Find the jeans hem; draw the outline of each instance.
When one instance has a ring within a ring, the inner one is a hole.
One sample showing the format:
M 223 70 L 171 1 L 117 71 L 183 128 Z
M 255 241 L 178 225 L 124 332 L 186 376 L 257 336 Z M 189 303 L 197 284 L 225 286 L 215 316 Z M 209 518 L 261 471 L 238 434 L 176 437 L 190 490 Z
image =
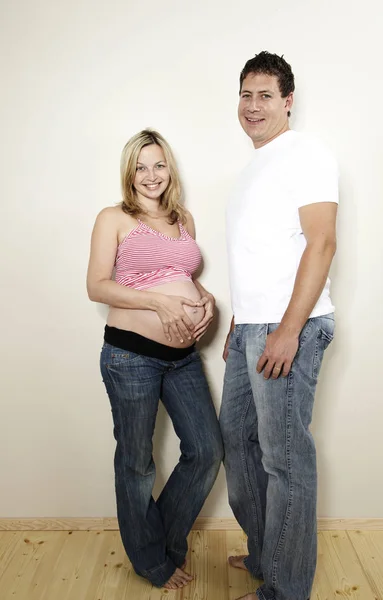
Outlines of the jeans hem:
M 186 554 L 183 552 L 173 551 L 168 548 L 167 553 L 169 557 L 178 568 L 181 568 L 184 563 L 185 563 L 186 559 Z
M 151 569 L 142 570 L 137 573 L 142 576 L 148 580 L 156 587 L 162 587 L 170 578 L 174 573 L 177 567 L 169 557 L 165 562 L 158 566 Z
M 265 597 L 261 588 L 258 588 L 255 593 L 257 597 L 258 600 L 275 600 L 275 596 L 273 594 L 273 598 L 267 598 Z M 307 600 L 310 600 L 310 597 L 308 597 Z
M 254 569 L 249 564 L 250 560 L 250 556 L 247 556 L 243 561 L 244 564 L 249 572 L 254 578 L 263 580 L 263 575 L 261 572 Z

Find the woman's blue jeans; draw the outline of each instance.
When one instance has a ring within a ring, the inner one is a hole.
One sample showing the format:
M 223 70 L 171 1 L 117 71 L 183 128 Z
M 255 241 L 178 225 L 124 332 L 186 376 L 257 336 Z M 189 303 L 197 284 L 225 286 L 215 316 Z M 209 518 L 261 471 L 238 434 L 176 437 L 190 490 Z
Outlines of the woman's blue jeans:
M 184 563 L 187 550 L 187 536 L 216 478 L 223 456 L 222 442 L 218 422 L 199 354 L 196 350 L 185 358 L 173 362 L 144 356 L 115 347 L 105 343 L 101 353 L 101 371 L 111 405 L 114 424 L 114 433 L 117 443 L 114 462 L 118 520 L 123 543 L 128 556 L 136 572 L 158 587 L 166 583 L 176 569 Z M 155 477 L 155 466 L 152 454 L 152 440 L 159 403 L 161 399 L 172 421 L 176 433 L 180 440 L 180 458 L 157 501 L 153 500 L 152 493 Z

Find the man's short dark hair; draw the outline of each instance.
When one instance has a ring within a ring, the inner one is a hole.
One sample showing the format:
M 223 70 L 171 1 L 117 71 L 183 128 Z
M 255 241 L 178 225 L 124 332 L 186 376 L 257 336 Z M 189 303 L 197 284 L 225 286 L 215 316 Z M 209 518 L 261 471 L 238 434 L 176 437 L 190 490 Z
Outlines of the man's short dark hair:
M 294 78 L 291 67 L 282 56 L 265 51 L 262 51 L 253 58 L 249 59 L 242 70 L 240 76 L 240 92 L 241 92 L 243 81 L 250 74 L 264 74 L 278 77 L 277 78 L 280 92 L 282 97 L 284 98 L 294 91 L 295 87 Z

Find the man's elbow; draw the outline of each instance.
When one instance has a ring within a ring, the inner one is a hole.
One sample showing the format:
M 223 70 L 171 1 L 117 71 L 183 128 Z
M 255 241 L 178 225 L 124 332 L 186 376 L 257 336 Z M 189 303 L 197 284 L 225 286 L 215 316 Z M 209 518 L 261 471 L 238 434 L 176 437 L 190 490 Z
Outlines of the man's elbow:
M 332 253 L 332 257 L 334 257 L 336 253 L 337 249 L 337 241 L 336 236 L 333 236 L 329 241 L 329 246 L 330 250 L 328 250 Z
M 337 245 L 336 238 L 333 238 L 326 240 L 324 244 L 324 249 L 325 253 L 333 257 L 335 256 L 337 248 Z
M 336 252 L 337 247 L 336 238 L 331 236 L 327 237 L 319 238 L 308 243 L 308 248 L 311 248 L 314 252 L 324 256 L 333 258 Z

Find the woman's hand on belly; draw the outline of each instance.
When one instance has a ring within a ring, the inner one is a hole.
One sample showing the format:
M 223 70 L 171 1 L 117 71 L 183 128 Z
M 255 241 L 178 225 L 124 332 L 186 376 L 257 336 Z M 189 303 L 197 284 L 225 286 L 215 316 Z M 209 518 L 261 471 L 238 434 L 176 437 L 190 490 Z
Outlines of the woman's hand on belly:
M 206 304 L 201 301 L 194 301 L 182 296 L 176 296 L 156 293 L 155 296 L 154 308 L 161 322 L 166 339 L 171 343 L 173 335 L 183 344 L 185 339 L 191 340 L 195 331 L 195 326 L 193 322 L 186 312 L 184 307 L 190 307 L 197 312 L 199 308 Z M 201 322 L 206 318 L 204 317 Z
M 213 321 L 215 308 L 215 299 L 213 295 L 208 292 L 200 301 L 203 306 L 205 310 L 205 314 L 202 320 L 196 325 L 194 329 L 193 336 L 198 342 L 206 332 L 212 321 Z
M 163 296 L 173 298 L 177 297 L 182 299 L 185 298 L 191 301 L 192 306 L 181 303 L 183 309 L 187 316 L 193 324 L 192 332 L 190 338 L 186 337 L 180 343 L 180 337 L 170 333 L 172 337 L 171 341 L 166 337 L 163 326 L 158 314 L 153 306 L 152 310 L 124 309 L 110 308 L 107 325 L 128 331 L 132 331 L 159 343 L 165 344 L 175 348 L 187 347 L 195 343 L 196 339 L 193 334 L 201 324 L 206 315 L 205 307 L 201 302 L 201 298 L 206 296 L 205 292 L 202 296 L 200 292 L 192 281 L 181 280 L 156 286 L 148 290 L 156 297 Z

